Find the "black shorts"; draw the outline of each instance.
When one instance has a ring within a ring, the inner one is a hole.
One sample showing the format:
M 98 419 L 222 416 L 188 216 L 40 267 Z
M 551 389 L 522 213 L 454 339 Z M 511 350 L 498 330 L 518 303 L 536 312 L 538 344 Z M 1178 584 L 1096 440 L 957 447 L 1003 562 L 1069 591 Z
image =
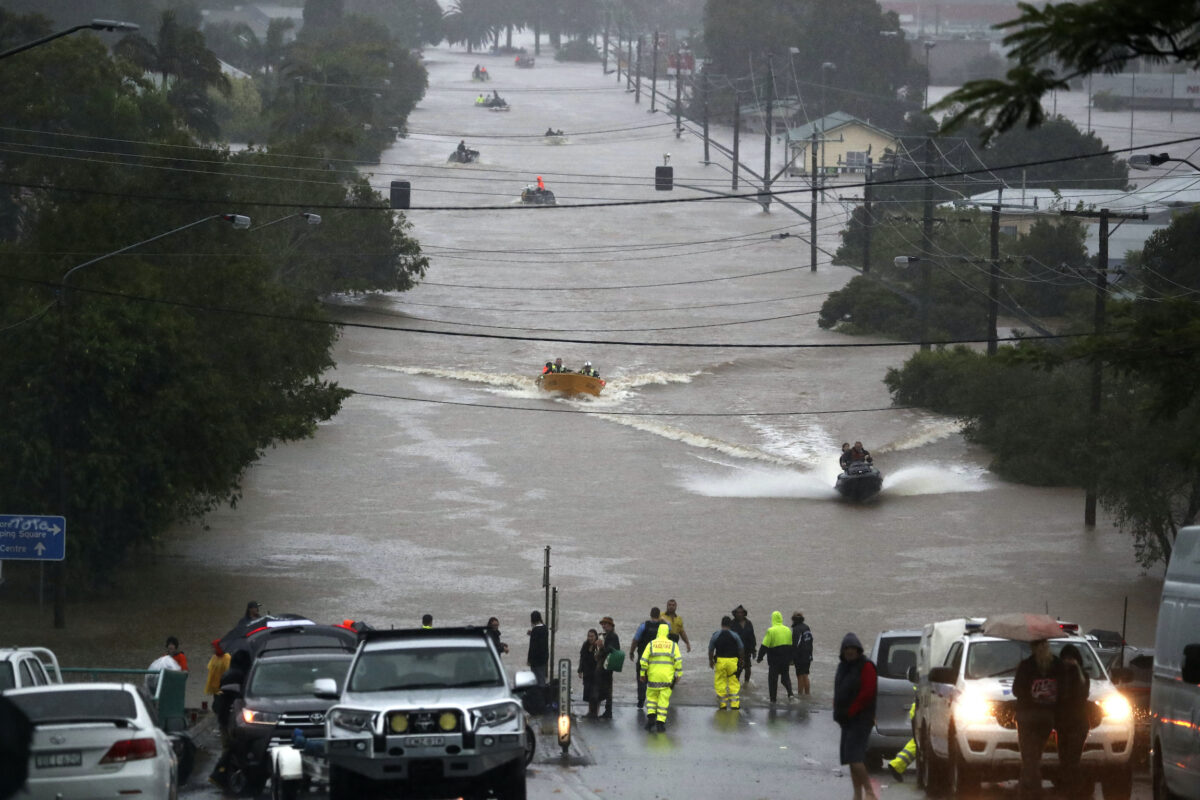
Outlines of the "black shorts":
M 865 763 L 868 743 L 873 724 L 873 720 L 865 714 L 861 714 L 842 725 L 839 754 L 841 764 Z

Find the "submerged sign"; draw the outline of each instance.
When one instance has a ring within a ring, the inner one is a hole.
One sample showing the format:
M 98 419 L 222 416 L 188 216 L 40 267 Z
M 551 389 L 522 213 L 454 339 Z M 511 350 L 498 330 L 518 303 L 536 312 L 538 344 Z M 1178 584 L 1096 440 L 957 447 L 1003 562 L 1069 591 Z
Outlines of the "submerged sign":
M 19 515 L 0 515 L 0 560 L 45 560 L 60 561 L 65 559 L 65 518 L 61 516 Z

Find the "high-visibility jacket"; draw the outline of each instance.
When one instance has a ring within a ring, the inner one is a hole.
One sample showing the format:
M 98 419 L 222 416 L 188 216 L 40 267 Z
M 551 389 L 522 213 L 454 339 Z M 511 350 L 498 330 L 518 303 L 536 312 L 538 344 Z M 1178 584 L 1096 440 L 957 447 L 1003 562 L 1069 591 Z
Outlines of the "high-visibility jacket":
M 643 650 L 639 663 L 639 675 L 646 676 L 648 688 L 658 688 L 669 687 L 673 681 L 682 674 L 682 658 L 677 644 L 669 638 L 670 626 L 664 623 L 659 625 L 657 635 Z

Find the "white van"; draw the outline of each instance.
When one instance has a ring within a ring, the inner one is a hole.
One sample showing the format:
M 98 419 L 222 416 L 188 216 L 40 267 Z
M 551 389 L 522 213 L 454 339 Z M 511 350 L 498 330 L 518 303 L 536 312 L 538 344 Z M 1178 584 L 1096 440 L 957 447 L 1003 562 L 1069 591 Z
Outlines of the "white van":
M 1200 798 L 1200 525 L 1179 530 L 1166 574 L 1158 619 L 1151 693 L 1151 777 L 1154 800 L 1173 800 L 1177 798 Z

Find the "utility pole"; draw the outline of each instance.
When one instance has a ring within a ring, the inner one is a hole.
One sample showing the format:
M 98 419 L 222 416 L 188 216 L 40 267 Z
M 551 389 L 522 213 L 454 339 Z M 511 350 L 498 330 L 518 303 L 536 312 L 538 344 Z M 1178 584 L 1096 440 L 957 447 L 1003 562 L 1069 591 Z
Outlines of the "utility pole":
M 626 74 L 626 87 L 627 91 L 632 91 L 633 87 L 633 39 L 631 33 L 627 43 Z
M 658 55 L 659 35 L 656 29 L 653 34 L 654 38 L 652 50 L 652 83 L 650 95 L 650 111 L 654 112 L 656 108 Z
M 774 124 L 773 113 L 774 79 L 771 58 L 768 53 L 767 63 L 766 114 L 762 204 L 765 212 L 769 212 L 771 200 L 770 195 L 772 169 L 771 168 L 771 148 Z
M 932 139 L 927 137 L 925 141 L 923 158 L 925 166 L 924 199 L 924 206 L 922 230 L 921 290 L 920 326 L 921 336 L 920 350 L 927 351 L 931 349 L 929 338 L 929 326 L 930 308 L 932 301 L 932 265 L 931 260 L 933 256 L 932 236 L 933 228 L 933 183 L 928 177 L 931 169 L 930 158 L 932 147 Z
M 872 168 L 873 164 L 872 158 L 868 155 L 867 157 L 863 197 L 864 223 L 864 239 L 862 275 L 869 274 L 871 263 L 871 239 L 873 231 L 873 215 L 871 189 Z
M 818 157 L 817 153 L 818 133 L 814 126 L 811 137 L 811 171 L 810 175 L 811 183 L 810 235 L 810 272 L 817 272 L 817 212 L 818 190 Z
M 609 50 L 609 37 L 610 15 L 606 13 L 602 42 L 602 74 L 607 75 L 609 70 L 607 69 Z
M 703 123 L 704 149 L 703 163 L 707 166 L 710 162 L 709 135 L 709 92 L 710 84 L 707 69 L 704 69 L 701 74 L 702 107 Z
M 1097 267 L 1095 274 L 1094 335 L 1101 336 L 1106 328 L 1107 275 L 1109 260 L 1109 221 L 1114 218 L 1124 220 L 1130 219 L 1147 220 L 1148 214 L 1129 214 L 1113 213 L 1107 207 L 1097 212 L 1081 211 L 1064 211 L 1059 213 L 1065 216 L 1091 217 L 1099 219 Z M 1095 359 L 1091 380 L 1090 405 L 1091 424 L 1089 428 L 1093 437 L 1097 437 L 1102 400 L 1102 361 Z M 1088 476 L 1085 498 L 1085 526 L 1095 527 L 1097 502 L 1095 472 Z M 1088 459 L 1094 465 L 1095 459 Z
M 618 85 L 621 83 L 622 77 L 622 60 L 621 56 L 622 50 L 621 44 L 622 40 L 622 31 L 619 25 L 617 29 L 616 52 L 615 60 L 616 64 L 616 78 Z
M 998 296 L 1000 284 L 999 277 L 999 227 L 1001 210 L 1002 188 L 997 204 L 992 207 L 990 226 L 990 260 L 988 306 L 988 339 L 987 352 L 988 356 L 996 356 L 998 349 Z
M 740 107 L 738 93 L 735 88 L 733 95 L 734 114 L 733 133 L 732 177 L 732 184 L 731 191 L 737 192 L 738 188 L 738 175 L 740 160 L 739 156 L 740 136 Z
M 642 60 L 643 38 L 640 34 L 637 41 L 636 70 L 634 82 L 635 84 L 635 103 L 640 105 L 641 89 L 641 84 L 640 80 L 642 72 Z
M 682 128 L 681 124 L 682 78 L 682 63 L 681 52 L 677 46 L 676 56 L 675 93 L 675 111 L 676 123 L 675 132 L 677 140 L 681 138 Z M 694 87 L 693 89 L 693 99 L 694 97 Z

